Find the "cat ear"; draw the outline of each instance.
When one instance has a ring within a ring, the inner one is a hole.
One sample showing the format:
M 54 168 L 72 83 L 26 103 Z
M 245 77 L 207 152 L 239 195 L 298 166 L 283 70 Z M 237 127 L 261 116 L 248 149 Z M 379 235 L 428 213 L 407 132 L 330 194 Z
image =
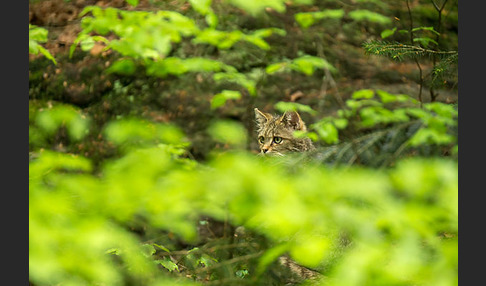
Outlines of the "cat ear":
M 278 122 L 282 123 L 286 126 L 295 130 L 297 130 L 306 131 L 306 127 L 305 124 L 298 113 L 294 111 L 287 111 L 279 118 Z
M 271 114 L 262 112 L 256 108 L 253 110 L 255 111 L 255 115 L 257 123 L 258 126 L 262 126 L 273 117 Z

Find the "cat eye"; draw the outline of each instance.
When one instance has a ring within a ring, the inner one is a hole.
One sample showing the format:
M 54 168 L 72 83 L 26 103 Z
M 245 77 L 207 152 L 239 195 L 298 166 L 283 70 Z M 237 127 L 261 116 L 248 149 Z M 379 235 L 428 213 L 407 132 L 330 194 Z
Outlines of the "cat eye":
M 282 142 L 282 137 L 279 137 L 277 136 L 273 138 L 274 143 L 279 144 Z
M 262 145 L 264 142 L 265 141 L 263 136 L 260 136 L 258 139 L 258 140 Z

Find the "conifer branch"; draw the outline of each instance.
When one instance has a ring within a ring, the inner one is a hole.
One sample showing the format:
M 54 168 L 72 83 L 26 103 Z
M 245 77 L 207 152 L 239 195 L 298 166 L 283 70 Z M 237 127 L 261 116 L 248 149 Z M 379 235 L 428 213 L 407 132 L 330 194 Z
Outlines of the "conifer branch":
M 418 46 L 402 44 L 397 42 L 394 43 L 385 41 L 371 41 L 363 43 L 363 46 L 367 54 L 381 55 L 389 57 L 393 59 L 401 60 L 406 57 L 412 58 L 416 58 L 420 57 L 433 55 L 444 56 L 456 55 L 459 53 L 456 51 L 439 51 L 428 49 L 423 48 Z

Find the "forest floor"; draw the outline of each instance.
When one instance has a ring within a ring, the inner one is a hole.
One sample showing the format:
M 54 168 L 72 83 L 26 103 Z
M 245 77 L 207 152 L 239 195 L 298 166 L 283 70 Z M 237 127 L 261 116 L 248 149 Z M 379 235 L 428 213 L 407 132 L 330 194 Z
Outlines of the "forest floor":
M 110 64 L 114 57 L 111 51 L 105 51 L 100 43 L 95 45 L 89 53 L 80 51 L 79 46 L 71 59 L 68 55 L 70 47 L 81 30 L 79 14 L 87 4 L 129 10 L 151 10 L 159 8 L 145 0 L 141 1 L 135 9 L 122 0 L 111 1 L 77 0 L 67 2 L 62 0 L 46 0 L 29 4 L 29 23 L 46 28 L 49 32 L 49 40 L 44 46 L 59 61 L 56 66 L 41 56 L 30 55 L 29 78 L 30 83 L 29 98 L 38 105 L 45 105 L 50 100 L 73 104 L 91 114 L 99 125 L 119 115 L 135 115 L 144 117 L 157 122 L 176 122 L 189 136 L 193 144 L 191 151 L 196 158 L 203 158 L 214 145 L 207 144 L 207 135 L 202 131 L 214 115 L 209 109 L 210 99 L 215 92 L 209 81 L 201 75 L 182 77 L 175 81 L 171 79 L 155 79 L 140 75 L 124 78 L 102 73 Z M 331 39 L 327 44 L 328 58 L 339 70 L 339 74 L 325 79 L 321 77 L 307 77 L 291 74 L 269 77 L 266 85 L 259 90 L 260 95 L 251 104 L 264 110 L 271 110 L 277 101 L 293 101 L 310 105 L 319 112 L 321 117 L 332 114 L 339 106 L 335 99 L 347 100 L 354 91 L 361 89 L 381 89 L 394 94 L 405 94 L 417 97 L 419 93 L 418 75 L 419 71 L 415 62 L 409 61 L 393 61 L 383 57 L 366 55 L 359 43 L 345 38 L 341 40 L 338 33 L 338 40 Z M 253 122 L 253 115 L 246 106 L 248 102 L 230 102 L 218 110 L 218 117 L 241 120 L 251 131 Z M 452 103 L 458 100 L 457 85 L 435 90 L 438 94 L 437 101 Z M 176 1 L 166 2 L 163 8 L 183 12 L 191 8 Z M 77 146 L 79 150 L 92 157 L 108 151 L 93 150 L 94 146 L 88 147 Z M 423 101 L 427 103 L 430 99 L 428 87 L 424 86 L 422 92 Z M 298 31 L 293 35 L 287 35 L 297 43 L 303 42 Z M 432 65 L 426 62 L 421 66 L 425 73 L 430 72 Z M 249 143 L 249 149 L 255 151 L 256 143 Z M 96 149 L 110 148 L 98 144 Z M 312 122 L 315 118 L 305 117 L 306 121 Z M 112 95 L 126 95 L 124 98 Z

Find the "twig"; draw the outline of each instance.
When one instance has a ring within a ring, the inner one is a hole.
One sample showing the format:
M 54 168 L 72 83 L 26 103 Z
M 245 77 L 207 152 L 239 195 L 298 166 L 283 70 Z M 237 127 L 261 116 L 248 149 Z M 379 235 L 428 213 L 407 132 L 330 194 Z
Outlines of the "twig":
M 333 94 L 333 96 L 342 109 L 345 109 L 346 107 L 338 91 L 338 88 L 336 83 L 329 69 L 325 68 L 324 69 L 324 75 L 322 81 L 321 89 L 320 93 L 323 94 L 324 99 L 326 96 L 327 90 L 327 86 L 328 82 L 334 89 L 335 87 L 335 92 L 331 94 Z M 324 54 L 322 43 L 321 44 L 322 40 L 318 35 L 317 38 L 317 53 L 318 57 L 325 59 L 327 62 L 327 60 Z
M 441 31 L 441 27 L 442 11 L 444 8 L 448 0 L 446 0 L 443 2 L 441 7 L 439 7 L 435 1 L 431 0 L 434 6 L 438 13 L 437 33 L 436 38 L 437 48 L 439 48 L 439 43 Z M 432 86 L 431 84 L 430 89 L 431 102 L 434 102 L 438 94 L 435 94 L 433 88 L 433 84 Z M 437 67 L 436 66 L 436 57 L 434 54 L 433 59 L 433 68 Z
M 419 70 L 419 91 L 418 98 L 420 102 L 420 107 L 424 106 L 423 105 L 422 95 L 423 81 L 422 69 L 420 64 L 417 58 L 414 58 L 414 60 Z M 414 40 L 413 31 L 413 19 L 411 11 L 409 4 L 409 0 L 407 0 L 406 3 L 409 16 L 410 20 L 410 37 L 411 45 L 413 45 L 413 38 Z

